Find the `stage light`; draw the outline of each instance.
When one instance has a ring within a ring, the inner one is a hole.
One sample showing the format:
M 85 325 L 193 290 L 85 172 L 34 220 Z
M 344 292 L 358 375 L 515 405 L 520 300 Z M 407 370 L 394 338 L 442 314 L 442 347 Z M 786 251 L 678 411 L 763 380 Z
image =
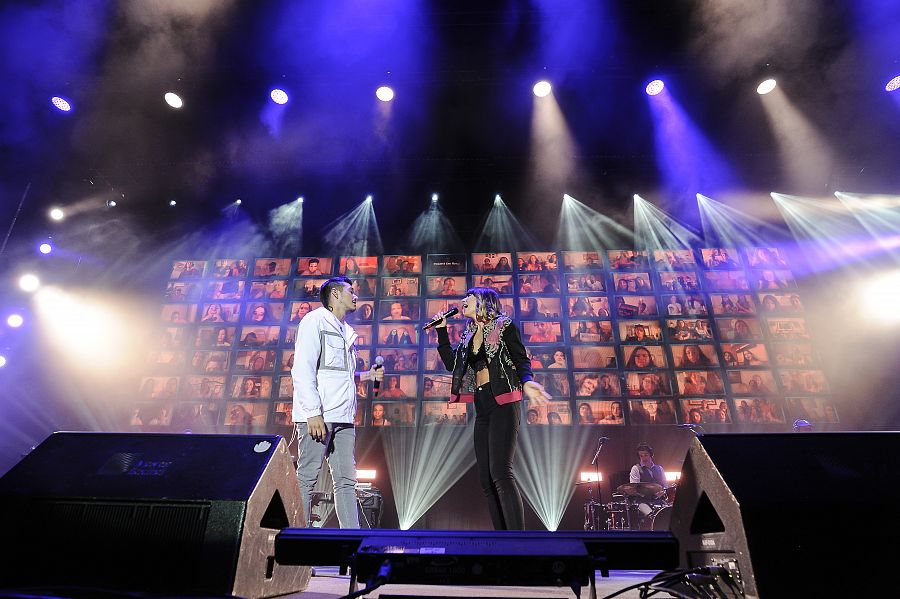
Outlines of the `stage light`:
M 177 201 L 175 200 L 170 200 L 169 202 L 169 206 L 172 207 L 176 206 L 177 205 Z
M 533 92 L 535 96 L 540 97 L 545 97 L 551 93 L 552 89 L 551 84 L 547 81 L 543 80 L 536 83 L 533 87 Z
M 494 200 L 494 204 L 497 205 L 501 205 L 503 202 L 501 197 L 500 194 L 496 194 Z
M 602 482 L 603 478 L 602 473 L 594 472 L 590 472 L 584 471 L 580 473 L 580 482 Z
M 391 87 L 383 86 L 376 89 L 376 96 L 380 101 L 385 102 L 390 102 L 394 97 L 394 92 Z
M 38 249 L 41 254 L 49 254 L 51 253 L 53 248 L 51 244 L 47 242 L 44 242 L 39 245 Z
M 376 475 L 377 473 L 375 469 L 361 469 L 357 468 L 357 480 L 364 480 L 369 481 L 376 480 Z
M 49 212 L 49 217 L 53 220 L 60 221 L 66 216 L 62 209 L 58 208 L 52 208 Z
M 51 97 L 51 102 L 54 107 L 60 111 L 65 112 L 69 112 L 72 108 L 71 104 L 67 100 L 63 98 L 58 96 Z
M 24 323 L 24 318 L 19 314 L 11 314 L 7 319 L 7 323 L 10 327 L 15 328 L 21 327 Z
M 107 207 L 112 208 L 116 207 L 117 206 L 117 202 L 114 200 L 109 200 L 107 203 Z
M 680 480 L 681 476 L 681 472 L 665 471 L 665 477 L 667 482 L 676 482 Z
M 900 75 L 892 79 L 886 84 L 885 89 L 886 92 L 891 92 L 895 91 L 900 88 Z
M 893 272 L 882 276 L 862 287 L 859 291 L 860 313 L 880 323 L 887 322 L 896 323 L 900 322 L 900 272 Z
M 7 363 L 7 359 L 2 355 L 0 355 L 0 368 L 4 367 Z
M 437 193 L 433 193 L 431 197 L 431 201 L 434 203 L 438 202 L 439 197 Z
M 242 204 L 242 200 L 241 199 L 237 199 L 235 202 L 235 204 L 239 206 L 240 205 Z
M 304 202 L 304 198 L 303 196 L 299 196 L 296 201 L 301 204 L 305 203 Z
M 777 84 L 775 79 L 767 79 L 759 84 L 756 90 L 759 95 L 764 95 L 769 93 L 774 90 Z
M 183 107 L 183 101 L 180 96 L 172 92 L 167 92 L 164 97 L 165 100 L 168 105 L 174 108 L 179 109 Z
M 365 199 L 366 202 L 368 203 L 372 203 L 373 201 L 373 196 L 371 195 L 367 195 Z
M 648 95 L 653 96 L 657 95 L 663 91 L 665 87 L 663 80 L 656 79 L 647 84 L 645 90 Z
M 271 90 L 270 95 L 271 100 L 275 103 L 280 105 L 284 105 L 288 102 L 289 98 L 288 94 L 284 90 L 277 88 Z
M 20 289 L 26 292 L 32 292 L 36 290 L 40 287 L 40 280 L 36 275 L 28 273 L 20 277 L 18 282 Z

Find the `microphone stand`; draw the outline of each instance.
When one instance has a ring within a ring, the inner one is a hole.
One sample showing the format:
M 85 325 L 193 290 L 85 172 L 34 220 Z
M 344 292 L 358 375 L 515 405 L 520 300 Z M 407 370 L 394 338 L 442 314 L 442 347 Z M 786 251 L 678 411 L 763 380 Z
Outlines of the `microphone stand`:
M 599 457 L 604 443 L 609 439 L 605 437 L 600 437 L 597 450 L 592 459 L 591 465 L 595 466 L 596 478 L 596 494 L 597 496 L 596 503 L 591 496 L 591 485 L 588 486 L 589 498 L 588 504 L 586 507 L 586 511 L 588 510 L 591 517 L 591 526 L 590 530 L 597 530 L 596 514 L 594 508 L 595 504 L 602 507 L 602 499 L 600 487 L 600 480 Z

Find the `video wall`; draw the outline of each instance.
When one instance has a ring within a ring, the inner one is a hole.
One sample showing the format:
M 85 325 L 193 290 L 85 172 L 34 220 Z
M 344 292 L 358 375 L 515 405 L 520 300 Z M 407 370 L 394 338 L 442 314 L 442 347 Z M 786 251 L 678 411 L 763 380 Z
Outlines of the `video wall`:
M 608 426 L 698 424 L 731 428 L 745 424 L 782 425 L 800 417 L 820 424 L 839 420 L 804 315 L 803 300 L 786 258 L 776 247 L 637 251 L 627 250 L 408 255 L 228 258 L 174 261 L 160 314 L 161 325 L 128 424 L 143 429 L 244 431 L 291 425 L 293 388 L 291 375 L 297 323 L 318 304 L 320 285 L 335 273 L 349 276 L 359 297 L 358 309 L 347 318 L 359 335 L 358 370 L 367 370 L 375 356 L 383 356 L 387 376 L 376 398 L 367 383 L 359 386 L 357 426 L 465 425 L 474 415 L 474 407 L 449 403 L 450 377 L 437 355 L 435 330 L 420 330 L 432 316 L 458 305 L 468 286 L 492 287 L 500 294 L 505 311 L 517 321 L 536 377 L 554 398 L 544 405 L 524 404 L 522 412 L 526 425 Z M 460 340 L 466 321 L 451 318 L 448 331 L 454 344 Z

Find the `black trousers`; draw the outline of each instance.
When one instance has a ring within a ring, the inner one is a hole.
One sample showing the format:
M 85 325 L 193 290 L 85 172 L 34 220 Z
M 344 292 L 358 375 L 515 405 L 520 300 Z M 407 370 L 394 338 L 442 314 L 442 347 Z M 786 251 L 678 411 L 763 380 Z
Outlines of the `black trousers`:
M 480 483 L 488 503 L 491 520 L 495 530 L 524 530 L 524 511 L 522 499 L 513 472 L 512 465 L 515 453 L 520 419 L 520 401 L 502 405 L 497 403 L 488 385 L 476 388 L 475 397 L 476 415 L 474 427 L 475 454 Z

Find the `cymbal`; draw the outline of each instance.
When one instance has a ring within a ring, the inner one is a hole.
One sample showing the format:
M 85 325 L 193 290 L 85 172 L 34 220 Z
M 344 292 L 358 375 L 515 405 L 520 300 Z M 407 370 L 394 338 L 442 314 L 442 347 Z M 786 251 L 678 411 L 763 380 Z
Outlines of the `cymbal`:
M 656 483 L 627 483 L 621 485 L 617 488 L 617 492 L 626 495 L 637 495 L 647 497 L 652 497 L 657 495 L 663 490 L 662 486 Z

